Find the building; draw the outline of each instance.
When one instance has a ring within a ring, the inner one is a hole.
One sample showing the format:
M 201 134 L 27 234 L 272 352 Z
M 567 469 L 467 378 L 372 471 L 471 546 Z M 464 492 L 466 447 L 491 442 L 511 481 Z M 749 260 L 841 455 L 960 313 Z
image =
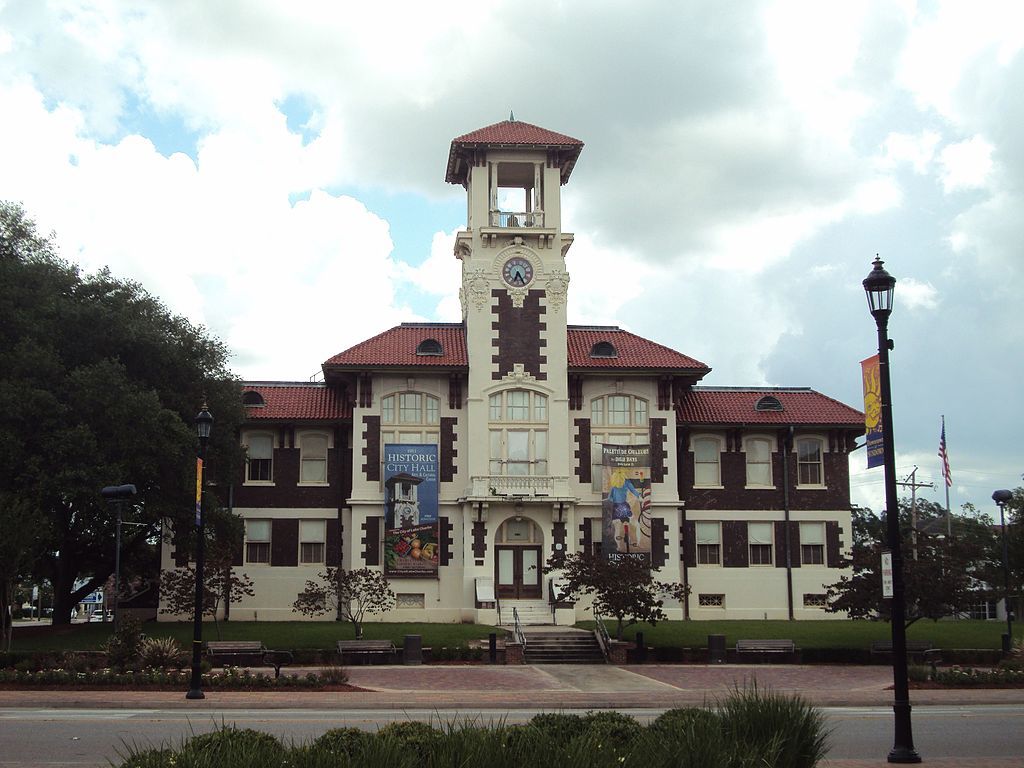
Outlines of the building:
M 454 255 L 462 261 L 462 323 L 404 323 L 324 361 L 322 383 L 251 382 L 244 387 L 247 418 L 241 437 L 249 459 L 233 491 L 234 511 L 246 520 L 236 563 L 254 580 L 256 596 L 231 606 L 234 619 L 298 620 L 290 606 L 305 582 L 327 566 L 384 568 L 399 602 L 383 620 L 499 623 L 515 606 L 564 625 L 585 617 L 586 606 L 556 603 L 556 575 L 541 572 L 548 559 L 579 550 L 650 559 L 661 580 L 686 582 L 693 588 L 686 604 L 666 607 L 671 618 L 823 618 L 824 585 L 838 580 L 851 537 L 848 454 L 865 428 L 861 412 L 811 390 L 700 386 L 709 365 L 614 326 L 567 326 L 570 277 L 565 261 L 574 237 L 561 228 L 561 193 L 584 146 L 580 140 L 512 119 L 457 137 L 451 144 L 445 179 L 466 189 L 468 224 L 457 236 Z M 189 555 L 165 544 L 163 568 L 184 565 Z M 498 209 L 511 190 L 522 201 L 517 210 Z

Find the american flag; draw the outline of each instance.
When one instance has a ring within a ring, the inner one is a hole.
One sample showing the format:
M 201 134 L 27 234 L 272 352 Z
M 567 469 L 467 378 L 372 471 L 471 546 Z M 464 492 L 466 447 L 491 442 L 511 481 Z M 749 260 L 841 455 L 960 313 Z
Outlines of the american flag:
M 947 488 L 952 486 L 952 482 L 951 471 L 947 451 L 944 418 L 943 416 L 938 455 L 942 461 L 942 474 Z

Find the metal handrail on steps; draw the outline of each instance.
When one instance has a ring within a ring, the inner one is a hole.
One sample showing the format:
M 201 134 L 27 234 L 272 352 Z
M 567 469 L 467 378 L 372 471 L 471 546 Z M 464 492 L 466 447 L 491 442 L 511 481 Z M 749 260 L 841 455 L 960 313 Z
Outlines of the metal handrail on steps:
M 594 633 L 606 661 L 610 660 L 610 644 L 611 640 L 606 627 L 600 614 L 595 611 L 594 614 L 596 627 Z
M 526 648 L 526 639 L 519 616 L 517 608 L 513 605 L 513 635 L 516 641 L 522 646 L 524 653 Z

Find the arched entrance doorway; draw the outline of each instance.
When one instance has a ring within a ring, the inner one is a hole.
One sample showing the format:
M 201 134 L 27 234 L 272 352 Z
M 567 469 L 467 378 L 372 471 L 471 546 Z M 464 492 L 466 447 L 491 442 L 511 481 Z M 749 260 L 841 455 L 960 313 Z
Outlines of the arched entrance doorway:
M 542 595 L 542 568 L 543 536 L 540 528 L 530 518 L 516 517 L 505 521 L 497 530 L 495 540 L 495 583 L 499 599 L 540 599 Z

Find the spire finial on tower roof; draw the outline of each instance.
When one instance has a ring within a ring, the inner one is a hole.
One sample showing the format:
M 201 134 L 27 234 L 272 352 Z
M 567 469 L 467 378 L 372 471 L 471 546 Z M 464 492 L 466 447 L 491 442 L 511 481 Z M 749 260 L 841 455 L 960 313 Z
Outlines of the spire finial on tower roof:
M 509 122 L 515 122 L 515 119 L 514 114 L 512 110 L 510 110 L 510 113 Z

